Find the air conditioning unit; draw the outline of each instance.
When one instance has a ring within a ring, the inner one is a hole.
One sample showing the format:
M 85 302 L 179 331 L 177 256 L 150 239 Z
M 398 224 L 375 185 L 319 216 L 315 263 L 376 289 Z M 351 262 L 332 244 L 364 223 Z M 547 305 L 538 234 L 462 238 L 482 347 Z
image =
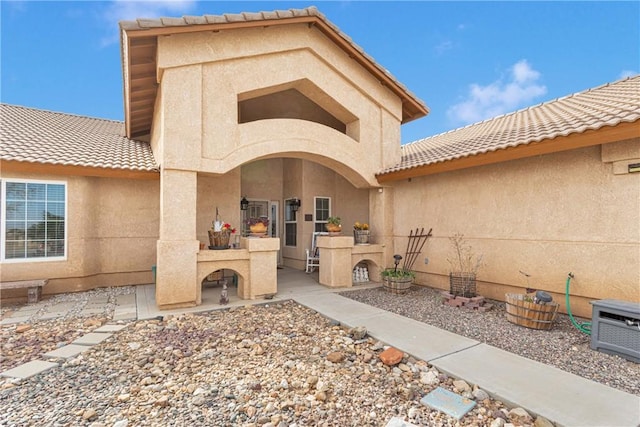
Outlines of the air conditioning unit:
M 592 349 L 606 353 L 620 356 L 636 363 L 640 363 L 640 304 L 616 300 L 601 300 L 591 302 L 592 306 L 591 345 Z

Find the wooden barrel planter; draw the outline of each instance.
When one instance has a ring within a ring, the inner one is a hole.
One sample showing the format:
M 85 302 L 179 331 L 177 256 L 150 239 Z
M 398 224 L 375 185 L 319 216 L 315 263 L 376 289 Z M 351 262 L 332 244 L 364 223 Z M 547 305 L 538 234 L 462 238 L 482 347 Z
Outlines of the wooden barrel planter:
M 407 293 L 410 289 L 412 285 L 413 281 L 413 277 L 386 277 L 383 282 L 384 288 L 388 291 L 394 294 L 403 294 Z
M 530 297 L 522 294 L 513 294 L 505 293 L 506 313 L 507 320 L 512 323 L 529 328 L 541 330 L 550 330 L 556 317 L 559 306 L 558 303 L 552 302 L 541 304 L 533 302 Z

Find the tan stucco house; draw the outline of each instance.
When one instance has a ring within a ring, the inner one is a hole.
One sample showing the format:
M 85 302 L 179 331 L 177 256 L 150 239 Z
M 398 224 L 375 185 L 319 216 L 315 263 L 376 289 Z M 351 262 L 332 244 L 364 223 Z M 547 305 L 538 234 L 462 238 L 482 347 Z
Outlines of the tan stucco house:
M 360 262 L 367 263 L 372 279 L 379 279 L 379 270 L 393 264 L 393 254 L 405 252 L 409 231 L 418 227 L 434 229 L 415 267 L 418 283 L 447 289 L 449 236 L 462 232 L 484 257 L 486 266 L 479 275 L 479 293 L 497 299 L 526 285 L 518 271 L 525 270 L 535 278 L 535 285 L 561 299 L 567 272 L 575 273 L 573 311 L 588 317 L 590 300 L 609 298 L 640 302 L 640 172 L 640 79 L 640 75 L 402 146 L 399 139 L 402 124 L 428 115 L 428 107 L 314 8 L 298 10 L 121 22 L 125 123 L 6 105 L 0 105 L 0 179 L 2 184 L 0 278 L 3 282 L 49 278 L 44 294 L 122 285 L 156 283 L 156 301 L 161 308 L 198 305 L 201 300 L 202 280 L 221 268 L 236 274 L 239 297 L 251 299 L 277 292 L 277 265 L 303 270 L 314 231 L 322 231 L 329 215 L 343 218 L 343 236 L 317 238 L 322 260 L 318 280 L 328 286 L 351 286 L 351 269 Z M 208 231 L 218 211 L 218 218 L 239 229 L 233 241 L 237 249 L 209 250 Z M 246 236 L 246 219 L 263 216 L 270 218 L 269 239 Z M 355 221 L 370 223 L 373 244 L 356 247 L 349 231 Z

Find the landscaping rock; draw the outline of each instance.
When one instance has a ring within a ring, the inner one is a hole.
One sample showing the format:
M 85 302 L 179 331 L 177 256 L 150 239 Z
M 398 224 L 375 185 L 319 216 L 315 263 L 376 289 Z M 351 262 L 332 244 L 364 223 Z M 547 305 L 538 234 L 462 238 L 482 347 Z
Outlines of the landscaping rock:
M 391 366 L 395 365 L 401 362 L 404 356 L 404 353 L 397 349 L 391 347 L 379 354 L 380 360 L 386 365 Z

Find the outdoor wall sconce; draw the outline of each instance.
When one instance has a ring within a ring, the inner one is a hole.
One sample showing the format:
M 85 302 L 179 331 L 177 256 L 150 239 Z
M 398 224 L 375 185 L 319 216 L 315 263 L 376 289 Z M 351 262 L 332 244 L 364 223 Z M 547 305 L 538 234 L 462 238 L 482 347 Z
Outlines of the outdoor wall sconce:
M 244 195 L 240 202 L 240 207 L 242 211 L 244 211 L 248 209 L 249 202 Z
M 301 205 L 301 201 L 297 198 L 293 198 L 290 204 L 292 211 L 297 212 L 299 209 Z

